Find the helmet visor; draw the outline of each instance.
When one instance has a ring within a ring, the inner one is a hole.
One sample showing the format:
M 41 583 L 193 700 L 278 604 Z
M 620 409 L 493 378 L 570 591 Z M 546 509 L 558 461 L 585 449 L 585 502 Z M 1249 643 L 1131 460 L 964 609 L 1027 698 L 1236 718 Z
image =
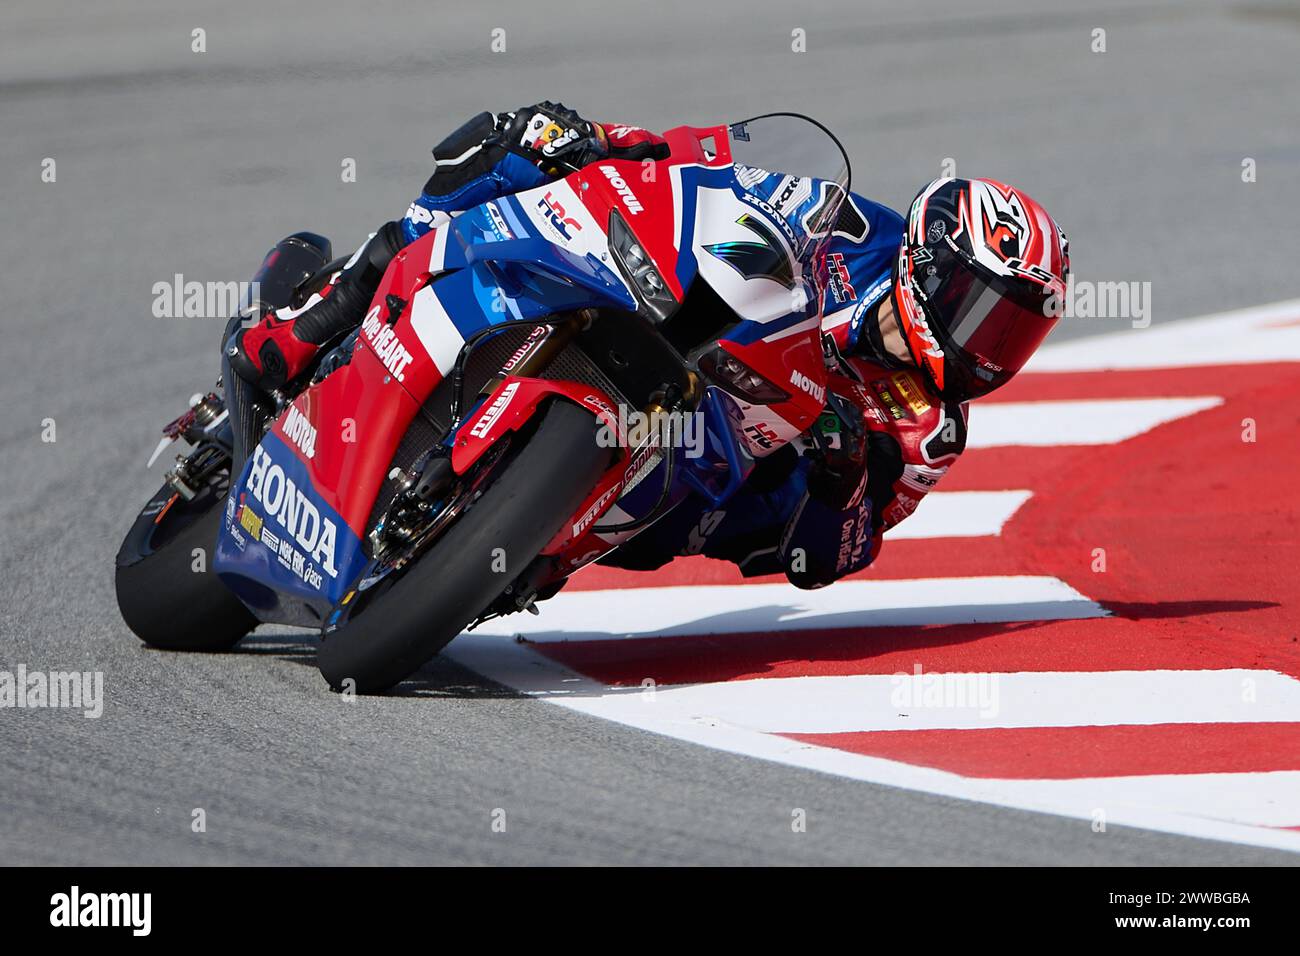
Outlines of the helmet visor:
M 1002 279 L 974 266 L 948 246 L 946 241 L 925 247 L 933 257 L 933 266 L 913 261 L 913 290 L 948 360 L 945 364 L 945 392 L 952 391 L 951 397 L 978 397 L 1002 385 L 1021 369 L 1055 324 L 1055 318 L 1044 314 L 1045 297 L 1029 296 Z

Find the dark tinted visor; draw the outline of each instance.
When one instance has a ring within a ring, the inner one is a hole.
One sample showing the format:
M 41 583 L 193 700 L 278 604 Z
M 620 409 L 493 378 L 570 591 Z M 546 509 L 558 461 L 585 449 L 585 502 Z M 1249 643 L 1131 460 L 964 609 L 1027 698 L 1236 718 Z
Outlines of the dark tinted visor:
M 935 275 L 928 275 L 929 264 L 914 263 L 913 272 L 918 300 L 941 347 L 952 360 L 945 363 L 945 377 L 960 366 L 958 381 L 944 383 L 958 388 L 969 397 L 981 396 L 1005 383 L 1026 363 L 1056 322 L 1044 313 L 1044 298 L 1025 295 L 1010 284 L 973 266 L 942 242 L 925 247 L 934 257 Z

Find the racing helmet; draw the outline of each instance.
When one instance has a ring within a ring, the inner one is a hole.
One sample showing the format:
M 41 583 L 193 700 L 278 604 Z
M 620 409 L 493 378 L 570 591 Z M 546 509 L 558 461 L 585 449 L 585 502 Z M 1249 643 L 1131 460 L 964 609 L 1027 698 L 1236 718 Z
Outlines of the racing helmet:
M 1068 243 L 1061 229 L 1039 204 L 1018 190 L 992 180 L 940 178 L 925 186 L 913 201 L 895 269 L 892 293 L 894 310 L 912 357 L 940 396 L 952 401 L 963 401 L 987 394 L 1007 382 L 1018 372 L 1054 326 L 1069 272 Z

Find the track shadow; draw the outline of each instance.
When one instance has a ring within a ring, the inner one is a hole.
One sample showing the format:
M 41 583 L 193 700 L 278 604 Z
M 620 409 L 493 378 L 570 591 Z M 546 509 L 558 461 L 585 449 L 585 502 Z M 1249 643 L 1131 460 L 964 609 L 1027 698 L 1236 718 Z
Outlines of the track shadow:
M 1114 617 L 1130 620 L 1189 618 L 1218 613 L 1231 613 L 1278 607 L 1276 602 L 1240 600 L 1147 603 L 1059 601 L 907 609 L 909 618 L 919 618 L 926 623 L 890 622 L 891 608 L 881 608 L 879 616 L 865 625 L 863 609 L 816 615 L 814 627 L 791 628 L 787 624 L 799 610 L 790 604 L 771 604 L 701 617 L 678 629 L 679 635 L 638 634 L 628 640 L 664 640 L 715 637 L 719 639 L 768 634 L 776 636 L 837 631 L 883 634 L 895 630 L 963 628 L 981 629 L 981 636 L 988 633 L 1067 621 Z M 622 632 L 607 628 L 589 631 L 541 631 L 521 635 L 522 640 L 531 644 L 568 643 L 615 640 Z M 991 616 L 1002 620 L 980 621 L 976 618 Z M 1104 609 L 1095 613 L 1094 604 Z
M 826 615 L 815 629 L 739 632 L 610 640 L 607 632 L 568 633 L 566 641 L 527 641 L 536 650 L 578 671 L 613 677 L 630 691 L 639 691 L 641 680 L 652 679 L 661 684 L 723 681 L 743 677 L 760 677 L 792 662 L 826 663 L 861 662 L 892 655 L 914 655 L 921 661 L 928 653 L 992 638 L 1026 635 L 1042 628 L 1070 624 L 1080 618 L 1037 619 L 1024 621 L 863 627 L 857 614 L 850 626 L 836 626 L 842 615 Z M 1273 602 L 1244 600 L 1186 602 L 1105 603 L 1112 620 L 1191 618 L 1213 614 L 1250 612 L 1279 606 Z M 697 623 L 702 631 L 721 618 L 730 623 L 734 616 L 702 617 Z M 557 692 L 569 697 L 582 695 L 575 686 Z M 774 608 L 758 609 L 760 619 Z
M 255 632 L 243 638 L 231 653 L 249 655 L 271 656 L 291 663 L 315 665 L 316 652 L 320 642 L 318 635 L 314 632 L 304 630 L 293 634 L 259 634 Z
M 1133 620 L 1160 619 L 1183 617 L 1197 617 L 1220 613 L 1230 613 L 1281 607 L 1277 602 L 1253 600 L 1203 600 L 1197 601 L 1147 602 L 1101 602 L 1117 617 Z
M 404 681 L 383 696 L 397 698 L 505 699 L 521 697 L 517 692 L 488 680 L 443 656 L 436 656 Z M 298 665 L 316 667 L 316 653 L 321 641 L 313 631 L 303 631 L 293 634 L 252 634 L 244 638 L 231 653 L 267 656 Z
M 639 637 L 627 640 L 610 640 L 610 631 L 550 632 L 522 641 L 580 670 L 584 663 L 597 665 L 597 671 L 624 662 L 663 683 L 674 683 L 674 673 L 690 671 L 709 681 L 759 675 L 795 660 L 831 663 L 866 660 L 891 654 L 928 652 L 994 637 L 1026 633 L 1081 618 L 1063 614 L 1069 607 L 1052 603 L 1040 605 L 1038 613 L 1057 615 L 1052 618 L 1004 622 L 935 624 L 862 627 L 860 611 L 819 616 L 817 628 L 799 630 L 771 630 L 772 624 L 791 612 L 789 605 L 769 605 L 748 609 L 738 615 L 745 631 L 736 631 L 737 613 L 702 616 L 695 624 L 701 632 L 725 624 L 728 633 Z M 432 698 L 484 700 L 517 698 L 519 692 L 483 677 L 444 656 L 437 656 L 384 696 L 399 698 Z M 1206 600 L 1169 602 L 1103 602 L 1113 618 L 1129 620 L 1189 618 L 1279 607 L 1276 602 L 1249 600 Z M 311 631 L 288 634 L 249 635 L 231 653 L 270 656 L 287 662 L 315 668 L 319 638 Z M 964 613 L 964 608 L 935 608 L 933 617 L 951 619 Z M 583 696 L 575 686 L 565 687 L 563 696 Z M 514 639 L 504 635 L 494 639 L 506 644 Z M 598 655 L 586 652 L 599 645 Z M 987 605 L 977 609 L 988 614 Z
M 660 635 L 624 632 L 609 628 L 589 631 L 536 631 L 521 636 L 528 643 L 577 642 L 612 640 L 625 633 L 636 634 L 628 640 L 664 640 L 712 637 L 724 638 L 754 634 L 794 634 L 827 631 L 880 631 L 897 628 L 952 626 L 981 626 L 975 622 L 978 618 L 992 616 L 1003 619 L 997 623 L 1049 623 L 1054 621 L 1106 617 L 1105 613 L 1097 611 L 1094 602 L 1053 601 L 1030 604 L 1016 603 L 907 609 L 910 621 L 930 619 L 933 623 L 890 622 L 891 608 L 881 608 L 879 617 L 864 623 L 864 609 L 817 614 L 814 619 L 800 614 L 798 606 L 790 604 L 767 604 L 736 611 L 706 615 L 674 629 L 680 633 Z M 792 628 L 786 623 L 796 618 L 816 625 Z M 629 623 L 635 624 L 633 608 Z
M 519 692 L 490 680 L 462 666 L 445 656 L 437 656 L 385 695 L 394 698 L 444 698 L 474 700 L 489 700 L 512 699 L 524 696 Z

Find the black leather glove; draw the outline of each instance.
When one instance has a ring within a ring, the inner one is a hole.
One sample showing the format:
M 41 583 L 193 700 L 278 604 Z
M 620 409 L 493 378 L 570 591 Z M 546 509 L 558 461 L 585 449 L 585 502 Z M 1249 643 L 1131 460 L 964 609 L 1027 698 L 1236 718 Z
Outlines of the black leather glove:
M 529 159 L 550 175 L 571 172 L 610 154 L 608 144 L 603 129 L 560 104 L 544 101 L 536 105 L 519 109 L 494 139 L 506 148 Z
M 855 405 L 838 395 L 828 392 L 828 405 L 808 432 L 815 449 L 810 453 L 812 462 L 808 475 L 808 493 L 820 502 L 837 510 L 846 510 L 860 503 L 866 487 L 866 450 L 865 433 L 859 417 L 854 416 Z

